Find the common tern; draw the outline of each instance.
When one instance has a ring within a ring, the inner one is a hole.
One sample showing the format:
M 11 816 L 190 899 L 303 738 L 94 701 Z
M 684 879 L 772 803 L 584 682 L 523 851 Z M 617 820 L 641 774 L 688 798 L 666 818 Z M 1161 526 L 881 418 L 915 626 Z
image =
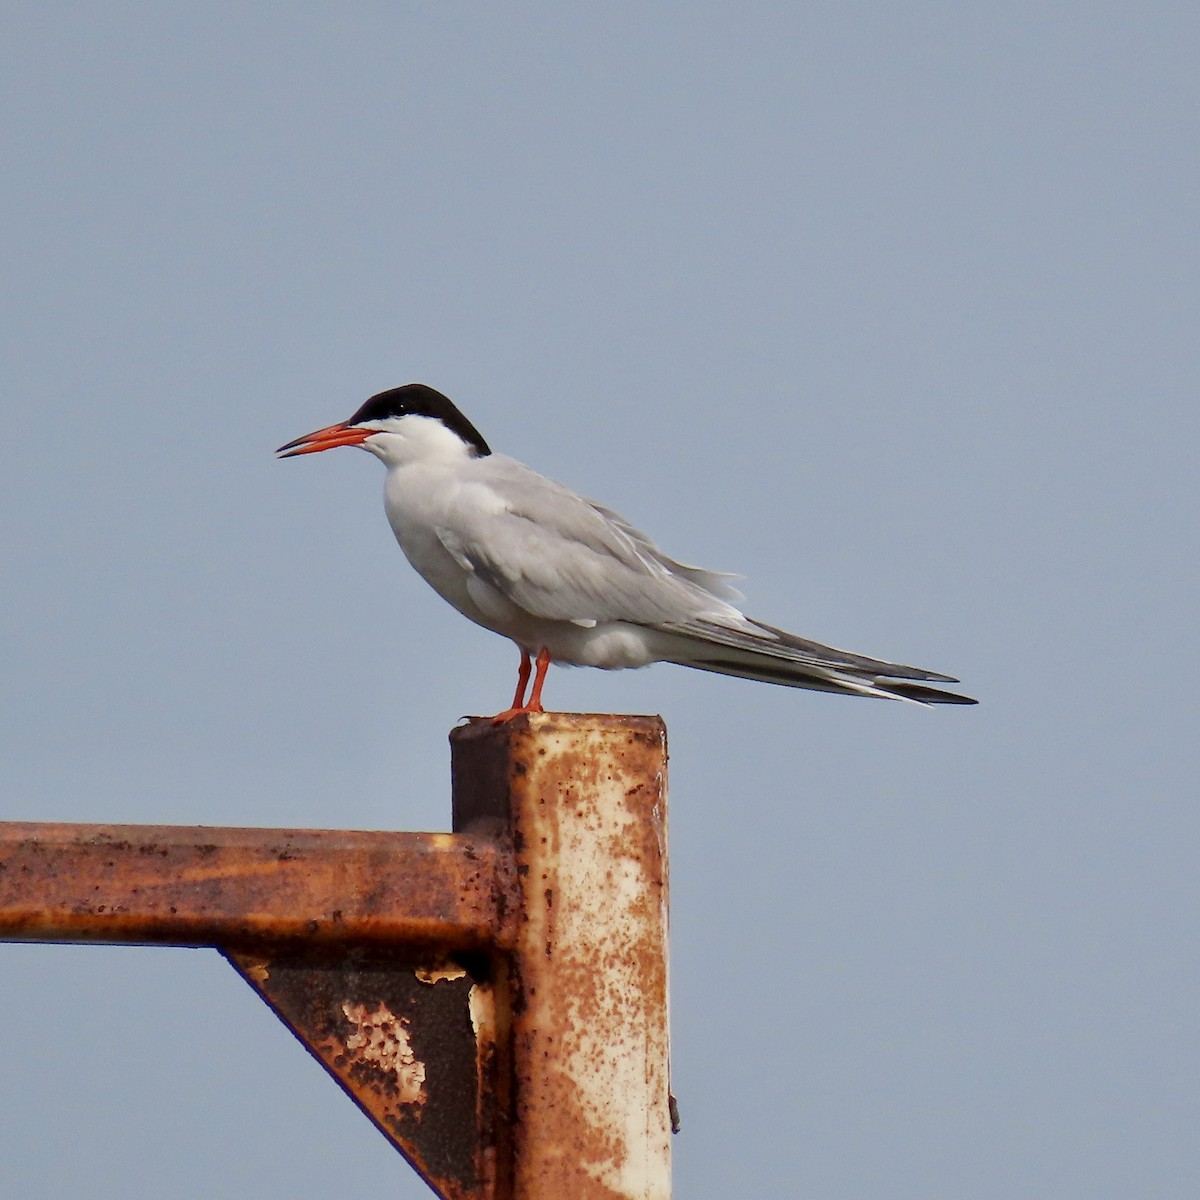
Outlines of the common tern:
M 619 669 L 665 661 L 707 671 L 794 687 L 931 704 L 975 704 L 971 698 L 928 685 L 959 682 L 953 677 L 831 648 L 744 616 L 729 576 L 676 562 L 622 517 L 507 456 L 493 453 L 481 434 L 444 394 L 416 382 L 373 395 L 349 419 L 288 442 L 275 453 L 287 458 L 353 445 L 375 454 L 387 468 L 383 503 L 395 537 L 412 566 L 442 597 L 472 621 L 514 641 L 522 654 L 513 704 L 492 719 L 501 723 L 522 713 L 542 711 L 542 692 L 549 663 Z

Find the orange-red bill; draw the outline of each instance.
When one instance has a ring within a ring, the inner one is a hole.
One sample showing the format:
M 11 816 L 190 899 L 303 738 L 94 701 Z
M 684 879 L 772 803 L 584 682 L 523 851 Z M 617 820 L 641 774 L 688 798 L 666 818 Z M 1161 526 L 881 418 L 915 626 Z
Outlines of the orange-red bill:
M 280 457 L 289 457 L 317 452 L 341 446 L 360 445 L 376 431 L 348 426 L 344 423 L 338 423 L 303 436 L 281 446 L 275 453 Z

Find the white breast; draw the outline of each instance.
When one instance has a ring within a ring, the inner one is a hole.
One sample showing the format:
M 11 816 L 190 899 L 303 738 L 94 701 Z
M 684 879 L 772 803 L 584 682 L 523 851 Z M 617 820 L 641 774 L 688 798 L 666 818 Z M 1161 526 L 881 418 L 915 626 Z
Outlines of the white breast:
M 453 501 L 460 485 L 442 469 L 415 464 L 390 470 L 385 478 L 384 501 L 387 517 L 399 544 L 410 564 L 444 599 L 469 618 L 488 628 L 494 628 L 471 598 L 467 586 L 470 574 L 446 548 L 436 532 L 444 523 L 440 516 Z

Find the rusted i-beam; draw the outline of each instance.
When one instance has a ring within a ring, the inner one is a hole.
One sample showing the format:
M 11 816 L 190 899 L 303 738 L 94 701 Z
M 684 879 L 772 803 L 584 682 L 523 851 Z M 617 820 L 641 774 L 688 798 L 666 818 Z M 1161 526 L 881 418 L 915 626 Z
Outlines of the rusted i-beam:
M 453 834 L 23 824 L 0 824 L 0 940 L 128 942 L 218 947 L 441 1196 L 455 1200 L 667 1200 L 670 1190 L 667 1057 L 665 732 L 659 719 L 550 714 L 524 717 L 498 728 L 480 720 L 453 732 Z
M 507 827 L 514 846 L 519 909 L 508 994 L 513 1091 L 513 1196 L 541 1200 L 665 1200 L 670 1196 L 670 1102 L 668 1080 L 666 731 L 658 718 L 545 715 L 512 723 L 498 731 L 479 723 L 453 732 L 455 829 Z
M 0 938 L 49 942 L 114 942 L 192 946 L 223 946 L 285 940 L 389 946 L 429 944 L 449 950 L 503 945 L 507 936 L 498 911 L 497 865 L 505 853 L 494 840 L 439 834 L 203 827 L 82 825 L 0 822 Z

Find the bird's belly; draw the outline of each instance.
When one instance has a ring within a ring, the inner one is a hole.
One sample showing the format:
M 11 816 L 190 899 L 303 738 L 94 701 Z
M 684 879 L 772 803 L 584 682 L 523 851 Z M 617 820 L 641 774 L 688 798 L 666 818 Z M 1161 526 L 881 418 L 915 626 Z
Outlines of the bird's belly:
M 575 628 L 566 634 L 561 654 L 556 654 L 553 646 L 548 647 L 554 660 L 572 665 L 599 667 L 603 669 L 637 668 L 659 660 L 650 643 L 650 631 L 642 627 L 618 622 L 607 622 L 590 629 Z

